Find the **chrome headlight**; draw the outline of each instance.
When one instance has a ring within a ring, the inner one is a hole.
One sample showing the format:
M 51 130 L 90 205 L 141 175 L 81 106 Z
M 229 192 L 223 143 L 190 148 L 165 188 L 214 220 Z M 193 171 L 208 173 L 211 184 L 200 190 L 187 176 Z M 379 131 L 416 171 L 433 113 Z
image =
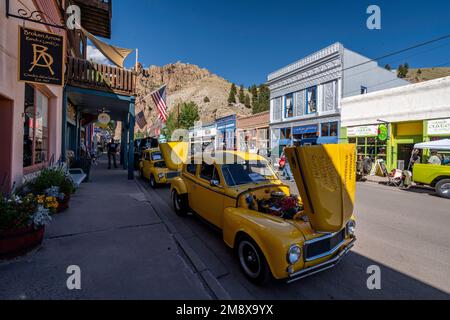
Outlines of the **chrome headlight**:
M 160 179 L 164 178 L 165 174 L 163 173 L 159 173 L 158 176 Z
M 301 257 L 301 252 L 302 254 L 301 248 L 297 245 L 292 245 L 289 249 L 287 255 L 287 260 L 290 265 L 292 265 L 299 261 Z
M 354 220 L 349 220 L 347 223 L 346 228 L 347 234 L 350 236 L 354 236 L 355 234 L 356 224 Z

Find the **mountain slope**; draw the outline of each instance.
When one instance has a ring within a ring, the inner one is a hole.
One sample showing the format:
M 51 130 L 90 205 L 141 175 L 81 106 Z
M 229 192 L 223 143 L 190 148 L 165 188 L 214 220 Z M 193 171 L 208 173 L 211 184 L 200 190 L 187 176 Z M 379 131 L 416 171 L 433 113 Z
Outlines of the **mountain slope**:
M 151 98 L 148 94 L 157 89 L 163 84 L 167 84 L 167 88 L 168 92 L 167 101 L 169 112 L 173 111 L 178 103 L 193 101 L 198 105 L 201 121 L 205 123 L 214 121 L 215 119 L 235 113 L 239 115 L 251 115 L 251 108 L 246 108 L 244 104 L 237 103 L 230 106 L 228 103 L 228 99 L 231 83 L 207 70 L 194 65 L 177 62 L 162 67 L 152 66 L 147 69 L 141 69 L 137 78 L 137 94 L 136 115 L 143 110 L 148 123 L 146 127 L 142 129 L 137 126 L 136 131 L 145 131 L 150 128 L 157 118 L 158 114 L 157 110 Z M 146 97 L 145 103 L 139 103 L 142 97 Z
M 431 80 L 448 76 L 450 76 L 450 67 L 439 67 L 435 68 L 426 68 L 410 69 L 405 79 L 413 83 L 416 83 Z

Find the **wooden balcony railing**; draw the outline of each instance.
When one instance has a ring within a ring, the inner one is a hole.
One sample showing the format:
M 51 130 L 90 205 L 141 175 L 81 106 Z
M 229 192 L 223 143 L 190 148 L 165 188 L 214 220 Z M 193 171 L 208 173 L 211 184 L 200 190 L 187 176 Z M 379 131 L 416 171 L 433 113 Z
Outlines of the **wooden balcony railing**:
M 135 74 L 131 71 L 107 65 L 100 64 L 72 57 L 68 57 L 67 62 L 66 75 L 67 83 L 71 85 L 91 89 L 104 91 L 131 96 L 135 94 L 136 78 Z

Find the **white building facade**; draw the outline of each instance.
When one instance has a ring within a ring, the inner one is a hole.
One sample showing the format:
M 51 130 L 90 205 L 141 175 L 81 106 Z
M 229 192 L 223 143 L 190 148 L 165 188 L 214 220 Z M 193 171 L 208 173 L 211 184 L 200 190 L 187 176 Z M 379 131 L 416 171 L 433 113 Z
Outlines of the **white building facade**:
M 450 138 L 450 77 L 438 79 L 396 88 L 379 91 L 362 96 L 351 97 L 342 99 L 341 107 L 342 135 L 346 142 L 355 143 L 357 147 L 358 156 L 369 157 L 375 160 L 380 159 L 385 161 L 389 169 L 401 168 L 407 165 L 413 148 L 416 143 Z M 377 128 L 381 123 L 388 124 L 389 134 L 387 141 L 381 143 L 377 137 Z M 429 154 L 426 152 L 421 158 L 426 158 Z
M 350 96 L 363 94 L 387 88 L 402 86 L 410 83 L 396 77 L 394 73 L 379 67 L 377 63 L 365 57 L 345 48 L 340 43 L 336 43 L 308 56 L 273 73 L 268 75 L 268 83 L 271 94 L 270 111 L 270 136 L 272 153 L 274 157 L 280 156 L 283 146 L 312 144 L 339 143 L 341 122 L 340 124 L 341 98 Z

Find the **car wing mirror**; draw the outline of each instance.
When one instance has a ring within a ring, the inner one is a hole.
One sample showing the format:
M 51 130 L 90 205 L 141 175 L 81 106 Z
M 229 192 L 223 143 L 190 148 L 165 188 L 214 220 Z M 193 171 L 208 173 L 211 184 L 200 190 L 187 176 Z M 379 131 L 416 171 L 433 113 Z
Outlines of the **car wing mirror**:
M 220 181 L 218 180 L 211 180 L 210 182 L 210 186 L 215 187 L 221 187 L 220 185 Z

